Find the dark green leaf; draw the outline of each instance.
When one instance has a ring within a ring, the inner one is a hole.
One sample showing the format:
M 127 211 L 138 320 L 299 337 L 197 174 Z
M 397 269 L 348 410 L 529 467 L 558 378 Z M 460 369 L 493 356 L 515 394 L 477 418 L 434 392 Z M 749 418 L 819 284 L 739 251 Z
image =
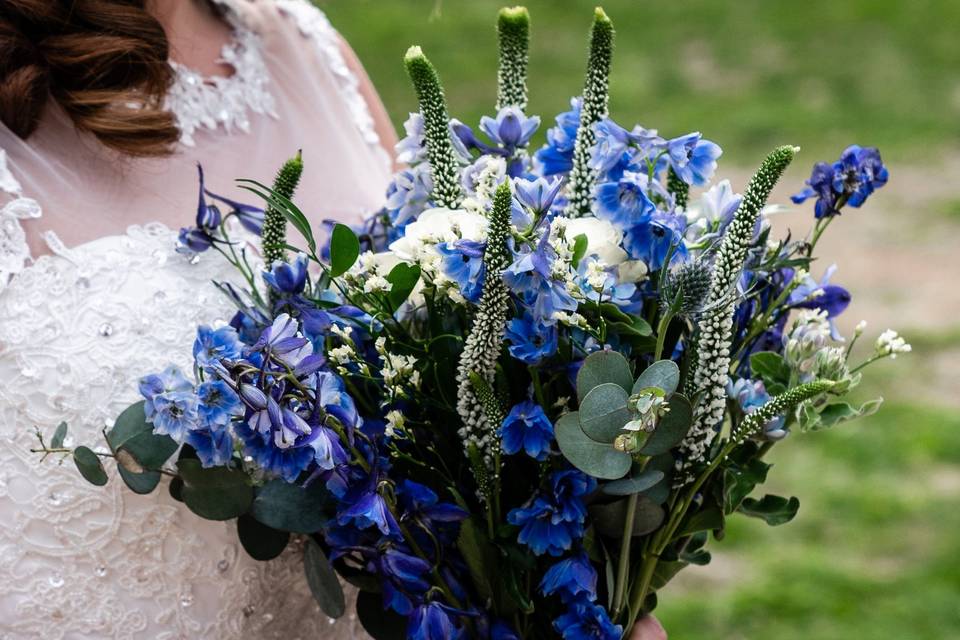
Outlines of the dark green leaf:
M 861 417 L 872 415 L 878 410 L 883 402 L 883 398 L 876 398 L 856 407 L 846 402 L 837 402 L 826 405 L 819 410 L 817 419 L 810 424 L 803 425 L 804 430 L 816 430 L 833 427 L 841 423 Z M 808 403 L 807 407 L 812 407 Z
M 360 252 L 360 246 L 358 238 L 348 226 L 339 223 L 334 226 L 331 236 L 330 249 L 330 277 L 338 277 L 350 269 L 356 261 Z
M 398 309 L 401 305 L 409 296 L 415 287 L 420 278 L 420 267 L 402 262 L 393 267 L 393 268 L 385 279 L 392 285 L 388 295 L 391 306 L 394 310 Z
M 250 510 L 252 516 L 262 523 L 274 529 L 298 533 L 313 533 L 322 528 L 327 522 L 327 510 L 329 495 L 322 483 L 318 482 L 312 484 L 306 489 L 279 479 L 274 479 L 258 489 Z
M 590 505 L 589 510 L 594 520 L 594 525 L 601 534 L 618 539 L 623 535 L 628 498 L 625 498 L 612 503 Z M 639 494 L 636 508 L 632 531 L 633 536 L 645 535 L 657 529 L 663 521 L 665 516 L 664 510 L 658 505 L 644 496 Z
M 605 494 L 612 495 L 628 495 L 645 491 L 655 486 L 664 479 L 664 475 L 663 471 L 652 469 L 647 469 L 637 475 L 608 483 L 602 487 Z
M 279 556 L 287 546 L 290 536 L 289 532 L 276 530 L 261 523 L 249 514 L 243 514 L 237 519 L 238 537 L 243 547 L 252 558 L 259 561 L 267 561 Z
M 699 511 L 689 518 L 682 528 L 681 537 L 703 531 L 715 530 L 722 529 L 724 525 L 724 513 L 717 507 L 710 507 Z
M 172 478 L 168 486 L 168 490 L 171 497 L 178 502 L 183 502 L 182 492 L 183 486 L 183 481 L 178 477 Z
M 150 494 L 158 485 L 162 477 L 159 471 L 148 471 L 144 473 L 134 473 L 127 470 L 121 466 L 118 466 L 118 471 L 125 484 L 129 488 L 135 493 L 142 495 Z
M 671 360 L 659 360 L 651 365 L 641 373 L 632 387 L 631 393 L 635 394 L 645 388 L 656 387 L 670 394 L 677 390 L 680 380 L 680 370 L 676 363 Z
M 578 234 L 574 240 L 574 246 L 571 259 L 571 263 L 574 269 L 578 267 L 580 262 L 586 253 L 588 245 L 588 237 L 584 234 Z
M 758 500 L 747 498 L 742 502 L 738 510 L 745 515 L 762 519 L 770 526 L 776 526 L 787 523 L 794 518 L 799 508 L 799 500 L 795 497 L 787 498 L 769 494 Z
M 577 376 L 576 382 L 578 401 L 582 402 L 585 396 L 595 387 L 604 383 L 616 383 L 629 393 L 633 383 L 633 378 L 628 361 L 620 352 L 603 350 L 592 353 L 585 359 Z
M 623 477 L 630 469 L 632 462 L 631 455 L 615 450 L 611 445 L 598 442 L 588 437 L 580 427 L 578 414 L 574 412 L 563 415 L 555 424 L 555 436 L 560 449 L 565 458 L 582 471 L 596 478 L 613 480 Z
M 254 497 L 253 488 L 249 485 L 247 476 L 243 473 L 223 467 L 203 468 L 198 460 L 190 459 L 179 460 L 177 466 L 184 484 L 182 491 L 184 502 L 191 511 L 203 518 L 211 520 L 226 520 L 237 517 L 249 509 Z
M 588 392 L 581 402 L 579 414 L 580 425 L 585 434 L 595 441 L 606 443 L 613 443 L 617 436 L 623 433 L 623 428 L 631 419 L 631 414 L 627 406 L 628 392 L 616 383 L 604 383 L 596 386 Z
M 610 326 L 616 328 L 618 333 L 628 332 L 640 336 L 651 336 L 653 332 L 652 327 L 641 317 L 625 313 L 618 307 L 611 303 L 602 303 L 600 306 L 603 317 L 608 320 Z
M 742 465 L 731 465 L 724 470 L 723 500 L 724 513 L 729 515 L 734 512 L 744 499 L 752 492 L 756 485 L 765 482 L 770 465 L 765 463 L 758 459 L 753 459 Z
M 687 566 L 687 562 L 677 561 L 659 561 L 656 566 L 651 584 L 653 589 L 662 589 L 681 570 Z
M 646 470 L 658 470 L 664 474 L 663 479 L 658 483 L 649 489 L 643 492 L 646 497 L 657 504 L 661 504 L 665 503 L 669 496 L 672 482 L 672 475 L 674 470 L 675 464 L 673 457 L 669 452 L 655 456 L 650 459 L 646 465 Z
M 611 332 L 621 336 L 636 337 L 648 337 L 652 334 L 652 330 L 649 324 L 642 318 L 636 316 L 631 319 L 631 322 L 612 322 L 608 323 L 608 327 Z M 655 340 L 649 342 L 651 351 L 656 343 Z
M 130 406 L 119 415 L 113 427 L 107 434 L 107 441 L 112 451 L 117 452 L 122 449 L 130 453 L 143 468 L 153 470 L 160 469 L 177 449 L 177 444 L 170 436 L 154 434 L 152 425 L 146 421 L 144 410 L 144 400 Z M 134 469 L 127 469 L 133 473 L 140 473 Z
M 307 582 L 314 597 L 320 606 L 321 610 L 328 616 L 335 619 L 340 617 L 344 614 L 346 606 L 343 591 L 338 578 L 323 550 L 313 539 L 308 539 L 306 545 L 304 553 L 304 565 Z
M 81 475 L 89 482 L 97 486 L 102 486 L 106 484 L 108 480 L 106 473 L 98 456 L 90 448 L 83 446 L 76 448 L 73 452 L 74 461 Z
M 761 379 L 768 387 L 773 384 L 788 385 L 790 378 L 790 367 L 779 354 L 772 352 L 758 352 L 751 355 L 750 360 L 752 377 Z
M 356 607 L 357 616 L 364 630 L 375 640 L 406 640 L 407 619 L 389 609 L 384 609 L 382 595 L 366 591 L 360 591 L 357 596 Z
M 498 565 L 495 552 L 490 546 L 485 533 L 472 519 L 462 521 L 457 546 L 468 567 L 473 584 L 482 599 L 486 600 L 492 597 L 493 589 L 489 573 L 497 570 Z
M 692 406 L 686 397 L 675 392 L 668 400 L 669 411 L 661 417 L 655 430 L 640 451 L 642 454 L 652 456 L 659 455 L 668 451 L 681 442 L 686 435 L 692 423 Z
M 50 445 L 50 449 L 57 449 L 62 448 L 67 432 L 68 426 L 66 422 L 61 422 L 57 427 L 51 440 Z

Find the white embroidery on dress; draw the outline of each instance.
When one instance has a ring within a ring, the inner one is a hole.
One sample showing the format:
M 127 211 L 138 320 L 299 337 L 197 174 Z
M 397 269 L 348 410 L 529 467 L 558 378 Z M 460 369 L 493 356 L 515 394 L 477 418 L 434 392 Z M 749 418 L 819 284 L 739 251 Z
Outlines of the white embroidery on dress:
M 21 186 L 8 167 L 6 152 L 0 148 L 0 191 L 14 197 L 0 208 L 0 294 L 4 290 L 12 277 L 22 271 L 31 258 L 30 252 L 20 220 L 40 218 L 42 213 L 40 206 L 34 199 L 22 197 Z

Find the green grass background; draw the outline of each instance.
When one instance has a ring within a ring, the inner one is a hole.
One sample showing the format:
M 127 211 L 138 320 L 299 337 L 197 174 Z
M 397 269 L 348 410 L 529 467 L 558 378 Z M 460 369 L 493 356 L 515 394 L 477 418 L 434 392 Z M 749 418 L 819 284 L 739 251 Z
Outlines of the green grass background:
M 914 335 L 915 353 L 869 371 L 870 382 L 857 392 L 863 398 L 883 394 L 889 401 L 878 415 L 830 432 L 793 436 L 772 451 L 773 470 L 766 491 L 800 496 L 801 510 L 795 522 L 775 529 L 745 518 L 733 519 L 723 543 L 710 543 L 716 560 L 707 568 L 692 570 L 663 592 L 658 613 L 673 638 L 806 640 L 863 639 L 929 640 L 960 637 L 960 401 L 923 392 L 934 361 L 956 373 L 958 335 L 949 319 L 942 334 Z M 612 114 L 623 124 L 641 123 L 669 137 L 697 129 L 723 146 L 727 166 L 752 167 L 772 145 L 788 142 L 804 146 L 804 161 L 833 158 L 848 141 L 880 146 L 888 163 L 932 163 L 957 149 L 960 103 L 960 0 L 792 0 L 684 1 L 612 0 L 604 4 L 619 30 L 612 77 Z M 453 115 L 472 125 L 492 110 L 495 93 L 496 46 L 493 25 L 499 3 L 486 0 L 443 0 L 437 13 L 434 0 L 327 0 L 318 2 L 360 55 L 398 125 L 415 104 L 401 61 L 408 44 L 420 44 L 438 68 L 445 83 Z M 531 110 L 549 122 L 580 89 L 593 2 L 568 0 L 527 2 L 532 14 Z

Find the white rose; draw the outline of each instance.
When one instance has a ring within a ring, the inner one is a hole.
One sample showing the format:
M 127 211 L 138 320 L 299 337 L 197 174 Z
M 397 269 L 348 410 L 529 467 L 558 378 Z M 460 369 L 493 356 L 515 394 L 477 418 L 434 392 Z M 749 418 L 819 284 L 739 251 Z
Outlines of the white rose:
M 390 251 L 403 260 L 414 262 L 418 261 L 426 248 L 439 243 L 461 239 L 481 241 L 486 237 L 487 219 L 479 214 L 457 209 L 439 208 L 431 208 L 421 213 L 417 220 L 406 226 L 403 237 L 390 244 Z
M 637 283 L 647 278 L 648 268 L 645 262 L 641 260 L 627 260 L 620 264 L 618 270 L 619 281 L 623 283 Z
M 619 264 L 627 258 L 626 252 L 621 248 L 622 234 L 615 226 L 608 221 L 592 217 L 567 219 L 565 227 L 565 237 L 572 246 L 576 237 L 580 235 L 585 235 L 587 239 L 586 255 L 595 255 L 608 266 L 614 266 Z

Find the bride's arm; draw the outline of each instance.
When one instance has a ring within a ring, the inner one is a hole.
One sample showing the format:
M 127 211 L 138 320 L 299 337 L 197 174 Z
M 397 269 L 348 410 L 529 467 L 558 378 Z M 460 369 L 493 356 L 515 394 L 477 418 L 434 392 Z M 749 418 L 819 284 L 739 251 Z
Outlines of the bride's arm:
M 357 79 L 359 84 L 358 89 L 366 102 L 375 125 L 375 130 L 379 137 L 382 145 L 392 160 L 395 156 L 394 148 L 397 141 L 397 134 L 381 99 L 358 57 L 343 37 L 338 35 L 340 50 L 347 65 Z

